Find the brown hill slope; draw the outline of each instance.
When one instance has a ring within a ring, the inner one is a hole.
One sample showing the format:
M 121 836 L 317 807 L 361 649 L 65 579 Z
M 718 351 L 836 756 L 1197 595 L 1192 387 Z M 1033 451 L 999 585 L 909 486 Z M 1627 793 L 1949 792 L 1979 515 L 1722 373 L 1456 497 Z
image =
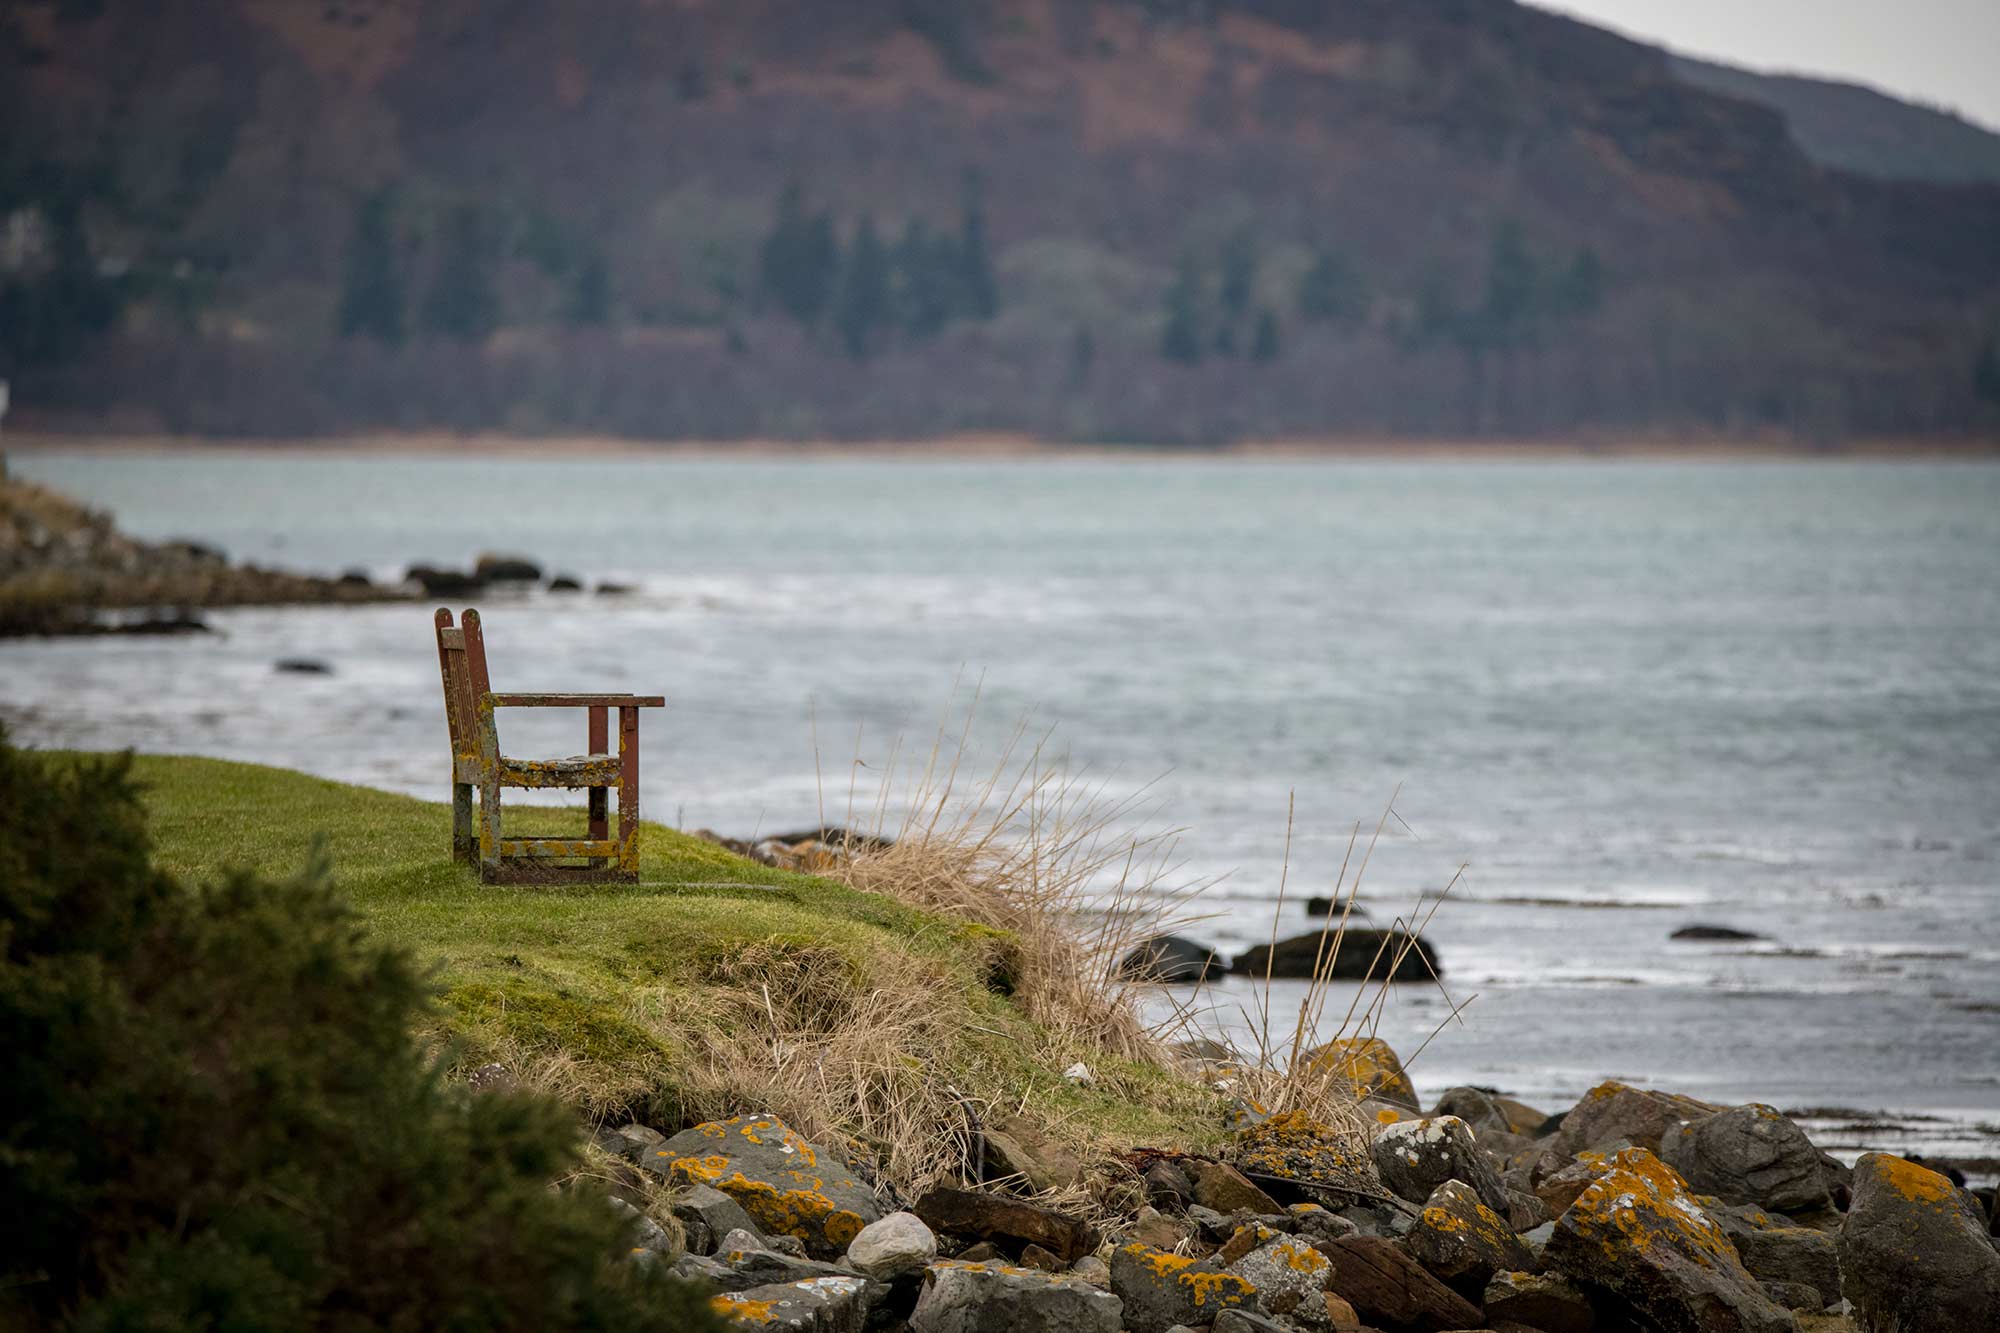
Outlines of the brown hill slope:
M 0 61 L 8 130 L 0 163 L 0 326 L 25 415 L 74 420 L 125 410 L 176 429 L 283 433 L 419 425 L 605 429 L 644 436 L 907 435 L 972 428 L 1164 441 L 1281 434 L 1779 431 L 1801 436 L 1979 430 L 1995 419 L 1973 368 L 2000 304 L 2000 189 L 1865 181 L 1814 165 L 1772 109 L 1690 87 L 1658 50 L 1504 0 L 731 0 L 476 3 L 472 0 L 196 0 L 166 12 L 66 0 L 13 7 Z

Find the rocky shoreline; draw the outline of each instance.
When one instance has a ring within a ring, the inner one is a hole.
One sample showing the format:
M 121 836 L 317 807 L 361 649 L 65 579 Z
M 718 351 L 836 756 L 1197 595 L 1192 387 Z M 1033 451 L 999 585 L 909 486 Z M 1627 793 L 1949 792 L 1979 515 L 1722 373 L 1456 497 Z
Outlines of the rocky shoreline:
M 1084 1161 L 1015 1122 L 989 1128 L 963 1179 L 904 1200 L 849 1145 L 808 1141 L 772 1116 L 746 1115 L 665 1134 L 636 1123 L 595 1133 L 621 1207 L 635 1211 L 635 1262 L 662 1264 L 711 1290 L 714 1308 L 740 1328 L 985 1333 L 1003 1330 L 1159 1333 L 1449 1333 L 1588 1333 L 1647 1328 L 1685 1333 L 1997 1333 L 2000 1319 L 2000 1201 L 1920 1162 L 1872 1152 L 1850 1167 L 1819 1151 L 1795 1122 L 1766 1105 L 1722 1106 L 1608 1080 L 1556 1115 L 1482 1088 L 1453 1087 L 1424 1108 L 1392 1049 L 1378 1040 L 1356 1038 L 1314 1051 L 1356 1081 L 1359 1117 L 1339 1124 L 1237 1101 L 1231 1146 L 1211 1158 L 1142 1149 Z M 1206 1043 L 1183 1056 L 1220 1086 L 1231 1080 L 1233 1060 Z M 643 1216 L 649 1199 L 672 1215 Z

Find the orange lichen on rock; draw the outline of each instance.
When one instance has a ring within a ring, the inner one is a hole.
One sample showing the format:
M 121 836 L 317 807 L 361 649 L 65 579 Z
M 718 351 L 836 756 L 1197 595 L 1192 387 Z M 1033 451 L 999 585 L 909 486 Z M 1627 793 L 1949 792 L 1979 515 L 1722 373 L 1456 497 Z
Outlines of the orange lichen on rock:
M 1306 1055 L 1306 1072 L 1311 1076 L 1343 1079 L 1350 1084 L 1357 1099 L 1371 1095 L 1403 1103 L 1414 1109 L 1419 1105 L 1415 1090 L 1394 1050 L 1382 1038 L 1338 1038 L 1314 1049 Z
M 1356 1133 L 1345 1132 L 1300 1110 L 1282 1113 L 1238 1133 L 1237 1165 L 1246 1172 L 1291 1180 L 1373 1188 L 1378 1183 L 1373 1161 L 1364 1141 Z
M 1255 1285 L 1241 1277 L 1207 1267 L 1205 1262 L 1155 1249 L 1139 1242 L 1122 1247 L 1122 1252 L 1157 1275 L 1179 1287 L 1191 1305 L 1200 1310 L 1212 1304 L 1220 1308 L 1228 1308 L 1255 1301 L 1257 1290 Z
M 1561 1222 L 1584 1238 L 1599 1241 L 1608 1257 L 1625 1247 L 1644 1249 L 1661 1244 L 1671 1245 L 1699 1263 L 1741 1265 L 1734 1248 L 1721 1228 L 1701 1210 L 1679 1175 L 1644 1149 L 1628 1148 L 1612 1157 L 1599 1177 L 1576 1198 Z
M 1905 1159 L 1885 1154 L 1875 1155 L 1871 1163 L 1872 1168 L 1885 1184 L 1903 1198 L 1912 1202 L 1950 1206 L 1955 1206 L 1957 1191 L 1947 1177 Z

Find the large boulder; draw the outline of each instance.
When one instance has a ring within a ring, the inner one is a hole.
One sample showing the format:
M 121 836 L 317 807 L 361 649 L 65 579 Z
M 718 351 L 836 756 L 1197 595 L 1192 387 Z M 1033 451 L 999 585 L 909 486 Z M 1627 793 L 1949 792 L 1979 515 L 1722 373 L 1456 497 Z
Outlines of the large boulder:
M 1194 983 L 1225 974 L 1227 970 L 1221 959 L 1212 948 L 1178 936 L 1162 935 L 1145 940 L 1130 950 L 1121 960 L 1119 966 L 1119 975 L 1129 980 L 1169 983 Z
M 1636 1088 L 1611 1079 L 1591 1089 L 1564 1118 L 1536 1177 L 1558 1171 L 1585 1150 L 1613 1151 L 1628 1145 L 1643 1148 L 1657 1156 L 1664 1133 L 1684 1121 L 1703 1118 L 1719 1111 L 1720 1107 L 1680 1095 Z
M 1222 1310 L 1234 1308 L 1257 1309 L 1257 1290 L 1251 1282 L 1208 1261 L 1199 1261 L 1133 1242 L 1114 1249 L 1110 1262 L 1112 1289 L 1123 1303 L 1124 1325 L 1134 1333 L 1161 1333 L 1177 1324 L 1211 1324 Z
M 1232 1166 L 1204 1159 L 1189 1159 L 1182 1164 L 1192 1184 L 1196 1203 L 1225 1216 L 1239 1212 L 1248 1212 L 1259 1216 L 1279 1213 L 1284 1210 L 1271 1196 Z
M 1099 1234 L 1083 1220 L 1032 1203 L 995 1194 L 940 1186 L 932 1189 L 916 1202 L 912 1211 L 935 1231 L 981 1240 L 1007 1243 L 1015 1250 L 1027 1244 L 1037 1244 L 1069 1263 L 1096 1249 Z
M 1939 1173 L 1887 1154 L 1866 1154 L 1855 1164 L 1852 1199 L 1837 1240 L 1844 1297 L 1853 1303 L 1857 1323 L 1870 1333 L 2000 1333 L 2000 1259 L 1968 1195 Z
M 1331 1330 L 1334 1325 L 1324 1298 L 1332 1272 L 1331 1262 L 1308 1242 L 1288 1236 L 1276 1236 L 1227 1265 L 1226 1271 L 1249 1282 L 1254 1288 L 1263 1311 L 1309 1329 Z
M 1124 1323 L 1121 1300 L 1079 1276 L 1054 1274 L 1001 1264 L 943 1261 L 929 1265 L 909 1326 L 913 1333 L 1118 1333 Z
M 1385 1125 L 1376 1133 L 1371 1150 L 1377 1174 L 1391 1192 L 1413 1203 L 1424 1204 L 1438 1187 L 1451 1179 L 1470 1185 L 1484 1205 L 1505 1216 L 1512 1204 L 1489 1160 L 1463 1122 L 1452 1115 Z
M 653 1151 L 650 1164 L 673 1181 L 711 1186 L 736 1200 L 766 1235 L 796 1235 L 818 1258 L 836 1258 L 865 1226 L 882 1215 L 873 1191 L 861 1181 L 851 1158 L 808 1141 L 772 1116 L 743 1116 L 702 1124 L 678 1134 Z
M 1333 931 L 1311 933 L 1251 948 L 1236 957 L 1230 971 L 1243 976 L 1311 980 L 1316 974 L 1333 980 L 1389 980 L 1397 982 L 1429 982 L 1443 974 L 1437 948 L 1422 938 L 1402 931 L 1349 926 L 1342 934 L 1337 952 Z
M 1751 1206 L 1733 1205 L 1704 1196 L 1697 1201 L 1729 1237 L 1746 1269 L 1770 1290 L 1775 1284 L 1791 1288 L 1808 1287 L 1818 1294 L 1816 1309 L 1838 1304 L 1841 1299 L 1837 1234 L 1792 1224 L 1788 1220 Z
M 1485 1205 L 1468 1185 L 1453 1179 L 1439 1186 L 1402 1240 L 1410 1255 L 1434 1275 L 1469 1298 L 1476 1299 L 1497 1272 L 1532 1269 L 1536 1258 L 1503 1217 Z
M 1490 1280 L 1480 1299 L 1489 1321 L 1509 1321 L 1548 1333 L 1592 1333 L 1596 1320 L 1587 1298 L 1574 1284 L 1558 1275 L 1515 1270 L 1498 1273 Z
M 1793 1333 L 1796 1327 L 1791 1315 L 1768 1299 L 1758 1282 L 1744 1267 L 1722 1228 L 1701 1210 L 1683 1181 L 1647 1150 L 1629 1147 L 1610 1159 L 1602 1173 L 1560 1217 L 1542 1255 L 1542 1268 L 1564 1275 L 1659 1333 Z
M 1350 1088 L 1357 1098 L 1371 1098 L 1416 1112 L 1421 1108 L 1414 1088 L 1393 1048 L 1384 1039 L 1371 1038 L 1338 1038 L 1313 1049 L 1305 1055 L 1306 1073 L 1313 1077 L 1326 1077 L 1338 1086 Z
M 1752 1103 L 1670 1126 L 1662 1134 L 1659 1156 L 1695 1190 L 1727 1201 L 1787 1213 L 1805 1212 L 1830 1207 L 1831 1197 L 1819 1153 L 1801 1129 L 1772 1107 Z
M 1245 1174 L 1310 1186 L 1335 1187 L 1373 1192 L 1380 1188 L 1367 1138 L 1355 1130 L 1330 1124 L 1298 1110 L 1277 1114 L 1237 1132 L 1236 1163 Z
M 1334 1268 L 1329 1288 L 1343 1297 L 1368 1324 L 1394 1333 L 1424 1333 L 1480 1327 L 1485 1321 L 1479 1308 L 1432 1276 L 1394 1242 L 1375 1237 L 1357 1236 L 1324 1244 L 1319 1247 Z

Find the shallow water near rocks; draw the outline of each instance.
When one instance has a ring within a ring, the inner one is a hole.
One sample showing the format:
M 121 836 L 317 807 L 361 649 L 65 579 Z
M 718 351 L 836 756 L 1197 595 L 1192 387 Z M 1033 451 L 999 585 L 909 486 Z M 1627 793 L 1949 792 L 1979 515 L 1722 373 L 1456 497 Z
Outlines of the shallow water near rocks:
M 627 598 L 532 594 L 481 598 L 497 688 L 658 690 L 671 706 L 644 719 L 645 813 L 740 836 L 850 818 L 868 819 L 894 738 L 924 753 L 940 716 L 979 685 L 973 769 L 983 768 L 1022 718 L 1077 770 L 1180 827 L 1177 881 L 1228 877 L 1199 900 L 1193 933 L 1230 953 L 1269 938 L 1295 793 L 1283 935 L 1317 928 L 1302 899 L 1328 892 L 1355 827 L 1365 841 L 1396 793 L 1359 900 L 1384 925 L 1466 871 L 1425 931 L 1443 953 L 1447 987 L 1398 987 L 1380 1029 L 1408 1057 L 1427 1097 L 1456 1081 L 1495 1085 L 1557 1110 L 1605 1075 L 1715 1098 L 1870 1113 L 1836 1145 L 1999 1156 L 2000 1026 L 2000 467 L 1980 463 L 1045 461 L 409 456 L 185 452 L 14 454 L 11 469 L 109 508 L 137 536 L 199 538 L 242 558 L 318 572 L 469 561 L 481 549 L 522 550 L 555 571 L 634 584 Z M 0 642 L 0 716 L 31 743 L 197 753 L 269 762 L 442 799 L 446 753 L 428 605 L 215 612 L 209 637 Z M 510 751 L 580 749 L 582 719 L 508 719 Z M 1253 988 L 1235 980 L 1198 1000 L 1240 1037 Z M 1671 942 L 1672 930 L 1697 921 L 1752 930 L 1763 942 Z M 1273 1028 L 1289 1028 L 1302 985 L 1278 983 Z M 288 656 L 325 660 L 325 676 L 274 672 Z

